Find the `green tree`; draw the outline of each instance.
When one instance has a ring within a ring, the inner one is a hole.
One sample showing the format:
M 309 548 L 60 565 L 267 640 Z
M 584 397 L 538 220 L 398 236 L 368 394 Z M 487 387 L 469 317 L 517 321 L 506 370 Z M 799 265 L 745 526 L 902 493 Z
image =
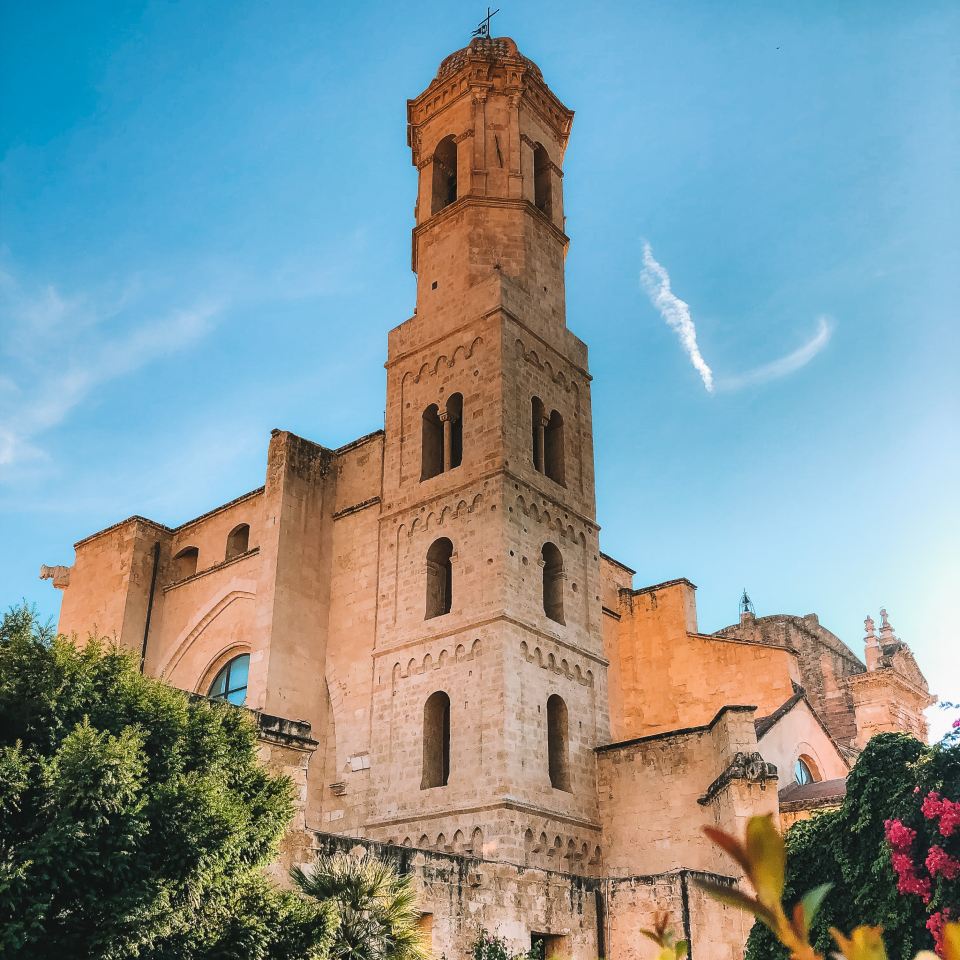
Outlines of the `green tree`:
M 415 893 L 410 875 L 397 873 L 391 865 L 368 855 L 358 856 L 339 853 L 320 858 L 309 874 L 296 868 L 291 875 L 303 892 L 317 901 L 330 904 L 335 918 L 330 960 L 424 960 L 428 955 L 422 942 Z
M 898 890 L 898 878 L 894 869 L 885 824 L 896 819 L 915 828 L 918 840 L 913 855 L 918 873 L 925 873 L 923 859 L 931 842 L 954 849 L 960 830 L 948 837 L 940 836 L 936 822 L 924 816 L 920 804 L 931 791 L 949 798 L 960 798 L 960 744 L 947 742 L 928 747 L 908 735 L 888 733 L 872 738 L 848 776 L 846 797 L 841 808 L 795 824 L 786 834 L 787 864 L 784 900 L 790 906 L 808 891 L 828 882 L 833 884 L 813 924 L 811 941 L 823 953 L 833 949 L 829 927 L 850 930 L 859 924 L 881 925 L 890 960 L 909 960 L 918 950 L 931 948 L 934 942 L 927 924 L 932 912 L 947 909 L 951 918 L 960 917 L 960 879 L 931 878 L 931 902 L 925 905 L 920 897 Z M 787 953 L 765 926 L 755 924 L 747 944 L 746 960 L 785 960 Z
M 331 928 L 330 909 L 270 884 L 261 870 L 273 857 L 292 814 L 292 789 L 288 780 L 270 775 L 257 763 L 255 723 L 247 712 L 193 697 L 141 675 L 134 657 L 97 639 L 81 648 L 39 624 L 33 611 L 25 606 L 11 610 L 0 622 L 0 955 L 6 957 L 171 960 L 259 960 L 324 958 Z

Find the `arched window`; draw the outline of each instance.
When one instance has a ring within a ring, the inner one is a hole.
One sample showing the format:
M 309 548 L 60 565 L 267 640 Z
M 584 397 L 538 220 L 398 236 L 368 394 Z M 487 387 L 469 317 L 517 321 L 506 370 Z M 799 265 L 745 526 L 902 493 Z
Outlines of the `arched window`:
M 447 785 L 450 771 L 450 698 L 444 691 L 437 691 L 428 698 L 424 707 L 423 742 L 423 760 L 421 790 Z
M 544 430 L 544 473 L 550 478 L 561 485 L 565 485 L 564 429 L 563 420 L 560 412 L 553 410 Z
M 461 465 L 463 454 L 463 396 L 459 393 L 454 393 L 448 399 L 446 405 L 446 415 L 449 426 L 445 426 L 450 441 L 448 443 L 445 436 L 445 451 L 449 451 L 448 456 L 444 464 L 444 469 L 452 469 Z
M 542 590 L 543 609 L 547 617 L 561 624 L 565 623 L 563 608 L 563 593 L 564 575 L 562 554 L 555 544 L 549 542 L 543 545 L 542 552 L 543 575 Z
M 538 397 L 533 397 L 531 403 L 532 449 L 532 458 L 535 469 L 539 472 L 544 472 L 544 431 L 547 420 L 543 401 Z
M 440 141 L 434 153 L 432 162 L 433 172 L 433 181 L 431 214 L 435 214 L 456 200 L 458 195 L 457 178 L 457 146 L 453 136 L 449 135 Z
M 448 538 L 440 538 L 431 545 L 427 554 L 426 591 L 426 607 L 425 620 L 450 613 L 452 607 L 452 564 L 453 544 Z
M 817 773 L 815 764 L 808 757 L 802 756 L 796 760 L 794 768 L 795 781 L 799 785 L 805 785 L 813 782 L 817 782 L 820 779 Z
M 439 410 L 437 404 L 432 404 L 424 410 L 422 417 L 422 462 L 421 481 L 429 479 L 443 472 L 444 452 L 444 428 L 439 415 Z
M 237 526 L 228 534 L 225 558 L 227 560 L 245 553 L 249 548 L 249 537 L 250 529 L 249 525 L 244 523 Z
M 173 580 L 178 581 L 184 579 L 193 575 L 197 572 L 199 551 L 196 547 L 190 546 L 182 549 L 174 556 L 172 566 Z
M 548 761 L 551 786 L 564 791 L 570 791 L 568 755 L 568 714 L 565 702 L 558 694 L 550 695 L 547 704 L 548 746 Z
M 243 654 L 232 659 L 220 669 L 210 686 L 207 696 L 212 700 L 228 702 L 241 707 L 245 702 L 248 682 L 249 660 L 249 654 Z
M 534 149 L 534 200 L 536 207 L 545 213 L 548 217 L 552 217 L 552 164 L 544 147 L 538 143 Z

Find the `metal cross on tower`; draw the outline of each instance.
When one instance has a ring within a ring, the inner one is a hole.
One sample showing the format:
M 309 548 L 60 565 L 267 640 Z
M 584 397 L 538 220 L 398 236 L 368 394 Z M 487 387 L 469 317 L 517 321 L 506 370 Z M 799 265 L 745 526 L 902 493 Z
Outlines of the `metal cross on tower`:
M 499 8 L 491 12 L 488 6 L 486 16 L 479 24 L 477 28 L 472 32 L 471 36 L 487 39 L 490 37 L 490 19 L 499 12 Z

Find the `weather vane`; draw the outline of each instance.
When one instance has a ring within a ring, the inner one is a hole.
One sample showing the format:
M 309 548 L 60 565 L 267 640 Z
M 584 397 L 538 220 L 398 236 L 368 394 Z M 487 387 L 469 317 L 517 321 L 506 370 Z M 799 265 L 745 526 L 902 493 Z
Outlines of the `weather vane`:
M 488 6 L 486 17 L 481 21 L 476 29 L 472 32 L 471 36 L 487 39 L 490 38 L 490 19 L 499 12 L 499 8 L 491 12 Z

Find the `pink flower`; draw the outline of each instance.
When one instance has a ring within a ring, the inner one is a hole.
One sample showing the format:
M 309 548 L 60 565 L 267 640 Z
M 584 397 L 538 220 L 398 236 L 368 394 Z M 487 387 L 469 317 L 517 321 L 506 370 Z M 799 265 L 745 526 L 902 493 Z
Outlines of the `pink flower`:
M 927 820 L 939 820 L 939 831 L 942 836 L 949 837 L 960 824 L 960 802 L 950 800 L 942 797 L 935 791 L 930 791 L 924 799 L 920 809 Z
M 885 821 L 884 825 L 885 829 L 885 836 L 891 847 L 894 851 L 905 852 L 909 851 L 916 837 L 916 831 L 908 827 L 898 820 L 893 819 Z
M 928 871 L 932 877 L 939 875 L 951 881 L 960 875 L 960 863 L 938 845 L 932 845 L 925 862 Z
M 960 718 L 957 719 L 952 722 L 952 728 L 956 729 L 960 727 Z
M 921 806 L 921 811 L 926 819 L 934 819 L 940 816 L 942 809 L 942 802 L 939 793 L 935 791 L 930 791 L 924 799 Z
M 960 802 L 943 799 L 942 804 L 940 817 L 939 830 L 940 834 L 945 837 L 951 836 L 956 828 L 960 825 Z
M 926 927 L 933 937 L 937 953 L 942 956 L 943 946 L 943 930 L 944 924 L 948 921 L 950 914 L 949 908 L 945 908 L 944 910 L 932 913 L 926 923 Z
M 914 794 L 919 794 L 921 789 L 919 785 L 916 785 L 913 791 Z

